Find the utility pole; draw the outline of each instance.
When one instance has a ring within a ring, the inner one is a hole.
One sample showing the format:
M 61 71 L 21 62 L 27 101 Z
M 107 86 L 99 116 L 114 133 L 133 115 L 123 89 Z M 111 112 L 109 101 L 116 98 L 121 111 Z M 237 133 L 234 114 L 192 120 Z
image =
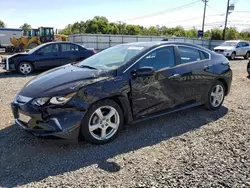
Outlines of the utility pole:
M 225 22 L 224 26 L 222 39 L 225 40 L 226 29 L 227 25 L 228 16 L 229 10 L 229 6 L 230 0 L 228 0 L 227 4 L 226 15 Z
M 202 0 L 204 3 L 204 10 L 203 17 L 202 30 L 204 36 L 204 28 L 205 22 L 206 8 L 208 0 Z

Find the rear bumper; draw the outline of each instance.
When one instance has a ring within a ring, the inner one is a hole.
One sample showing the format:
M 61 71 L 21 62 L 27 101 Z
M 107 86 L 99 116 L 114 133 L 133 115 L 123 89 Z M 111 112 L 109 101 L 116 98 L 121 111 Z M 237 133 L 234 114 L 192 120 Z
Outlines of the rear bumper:
M 81 125 L 82 119 L 84 115 L 84 112 L 73 109 L 62 108 L 58 109 L 48 109 L 46 115 L 33 108 L 29 107 L 25 107 L 12 103 L 11 106 L 13 114 L 15 119 L 15 123 L 20 127 L 36 136 L 43 137 L 49 136 L 53 136 L 65 139 L 73 140 L 78 139 Z M 20 116 L 24 116 L 29 119 L 26 121 L 22 120 Z

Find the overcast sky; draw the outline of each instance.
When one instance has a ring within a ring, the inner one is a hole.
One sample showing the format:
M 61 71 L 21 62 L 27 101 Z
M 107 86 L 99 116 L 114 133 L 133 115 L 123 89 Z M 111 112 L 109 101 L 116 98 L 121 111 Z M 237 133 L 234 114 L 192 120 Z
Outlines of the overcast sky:
M 78 21 L 85 21 L 98 15 L 107 17 L 111 22 L 122 21 L 131 24 L 139 24 L 144 26 L 159 25 L 165 25 L 169 27 L 180 25 L 187 29 L 196 26 L 199 30 L 201 27 L 204 5 L 203 1 L 191 0 L 69 0 L 44 0 L 40 1 L 28 0 L 0 0 L 0 8 L 1 12 L 0 20 L 4 21 L 9 28 L 17 28 L 25 22 L 29 23 L 33 28 L 41 26 L 50 26 L 59 29 L 63 28 L 68 24 Z M 218 28 L 224 24 L 227 0 L 209 0 L 206 14 L 207 16 L 205 29 Z M 229 15 L 229 26 L 235 26 L 240 29 L 250 28 L 250 0 L 231 0 L 232 3 L 236 2 L 235 7 L 235 11 Z M 176 9 L 173 8 L 184 6 L 183 5 L 191 4 L 188 6 Z M 144 18 L 140 17 L 142 16 L 147 16 Z

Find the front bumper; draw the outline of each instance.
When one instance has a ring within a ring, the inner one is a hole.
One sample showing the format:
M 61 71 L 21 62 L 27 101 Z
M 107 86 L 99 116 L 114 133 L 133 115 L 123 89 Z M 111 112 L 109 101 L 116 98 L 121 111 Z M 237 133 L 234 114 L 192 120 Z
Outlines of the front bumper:
M 230 57 L 232 53 L 232 51 L 224 51 L 222 52 L 218 51 L 214 51 L 217 53 L 225 56 L 226 57 Z
M 7 58 L 3 58 L 1 62 L 0 63 L 0 68 L 1 68 L 8 71 L 16 71 L 16 68 L 14 63 Z
M 73 140 L 78 139 L 81 125 L 82 118 L 84 117 L 85 112 L 80 110 L 80 111 L 73 108 L 55 108 L 39 109 L 30 104 L 31 103 L 25 104 L 19 104 L 15 103 L 11 103 L 11 107 L 13 115 L 15 119 L 15 123 L 25 130 L 35 135 L 40 137 L 53 136 L 61 138 Z

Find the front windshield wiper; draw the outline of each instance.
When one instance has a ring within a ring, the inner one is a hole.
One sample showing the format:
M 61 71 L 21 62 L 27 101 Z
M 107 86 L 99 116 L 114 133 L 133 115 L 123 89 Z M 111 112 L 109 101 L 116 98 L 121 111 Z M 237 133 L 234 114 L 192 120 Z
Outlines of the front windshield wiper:
M 81 68 L 85 68 L 97 70 L 97 68 L 91 66 L 85 65 L 78 65 L 77 67 Z

